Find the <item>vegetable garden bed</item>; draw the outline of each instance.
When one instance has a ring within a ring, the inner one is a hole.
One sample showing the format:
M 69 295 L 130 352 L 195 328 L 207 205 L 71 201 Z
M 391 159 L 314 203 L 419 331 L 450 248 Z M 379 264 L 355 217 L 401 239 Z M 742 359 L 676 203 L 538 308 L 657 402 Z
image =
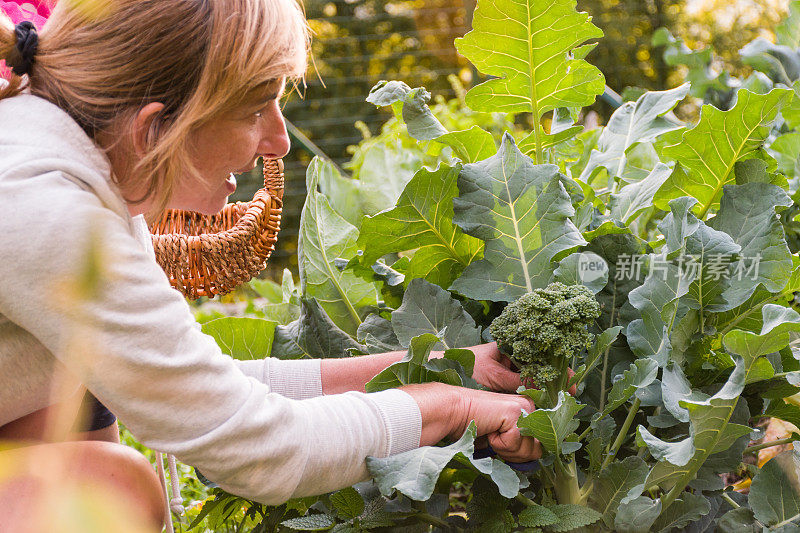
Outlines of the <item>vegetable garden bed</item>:
M 657 36 L 671 64 L 687 64 L 692 84 L 647 93 L 622 105 L 601 130 L 586 130 L 575 122 L 604 90 L 603 74 L 584 59 L 602 34 L 571 0 L 479 0 L 471 32 L 455 44 L 482 74 L 494 77 L 451 102 L 428 107 L 429 93 L 394 80 L 377 85 L 366 99 L 377 106 L 391 106 L 396 116 L 381 135 L 360 145 L 346 177 L 322 159 L 313 160 L 307 174 L 308 196 L 301 216 L 298 287 L 287 272 L 282 285 L 254 281 L 253 287 L 270 303 L 250 304 L 247 318 L 218 318 L 203 326 L 234 357 L 345 357 L 405 348 L 409 355 L 369 382 L 368 391 L 430 380 L 475 387 L 470 375 L 474 357 L 464 347 L 491 339 L 489 326 L 509 303 L 553 283 L 584 286 L 583 296 L 599 308 L 573 352 L 538 350 L 538 360 L 559 371 L 531 373 L 541 388 L 521 391 L 535 399 L 539 409 L 520 418 L 518 427 L 541 441 L 546 455 L 533 467 L 521 472 L 493 457 L 476 458 L 473 427 L 456 442 L 367 461 L 375 480 L 325 496 L 268 508 L 220 492 L 204 506 L 195 524 L 222 524 L 233 511 L 246 528 L 261 531 L 544 531 L 800 531 L 800 454 L 789 448 L 759 467 L 745 457 L 771 446 L 791 442 L 793 436 L 753 446 L 766 416 L 800 425 L 800 407 L 786 399 L 800 392 L 800 355 L 791 342 L 800 329 L 800 315 L 793 307 L 800 282 L 796 221 L 800 135 L 800 2 L 777 32 L 778 44 L 758 39 L 742 50 L 742 58 L 757 70 L 745 81 L 712 74 L 705 59 L 662 31 Z M 682 124 L 671 111 L 687 97 L 705 98 L 697 124 Z M 728 484 L 734 480 L 753 480 L 746 495 Z M 532 130 L 522 131 L 513 119 L 531 115 Z M 445 360 L 428 361 L 432 349 L 445 350 Z M 563 379 L 566 364 L 576 370 L 572 379 Z M 510 352 L 514 342 L 500 342 Z

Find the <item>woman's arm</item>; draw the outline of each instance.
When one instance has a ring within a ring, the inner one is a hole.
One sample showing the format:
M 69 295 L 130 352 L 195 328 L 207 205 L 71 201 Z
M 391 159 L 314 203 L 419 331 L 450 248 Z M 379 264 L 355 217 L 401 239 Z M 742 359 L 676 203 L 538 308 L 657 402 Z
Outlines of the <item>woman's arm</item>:
M 387 353 L 348 358 L 326 359 L 321 361 L 322 394 L 335 394 L 348 391 L 364 391 L 365 384 L 385 368 L 400 360 L 406 355 L 406 351 L 396 351 Z M 497 350 L 496 342 L 469 347 L 475 355 L 474 380 L 492 390 L 504 392 L 514 392 L 521 384 L 519 374 L 510 370 L 511 362 Z M 443 357 L 443 352 L 432 352 L 430 358 Z
M 321 364 L 321 375 L 322 393 L 326 395 L 343 393 L 349 391 L 357 391 L 364 392 L 366 383 L 388 366 L 401 360 L 406 352 L 401 350 L 387 353 L 368 355 L 350 358 L 342 358 L 322 359 Z

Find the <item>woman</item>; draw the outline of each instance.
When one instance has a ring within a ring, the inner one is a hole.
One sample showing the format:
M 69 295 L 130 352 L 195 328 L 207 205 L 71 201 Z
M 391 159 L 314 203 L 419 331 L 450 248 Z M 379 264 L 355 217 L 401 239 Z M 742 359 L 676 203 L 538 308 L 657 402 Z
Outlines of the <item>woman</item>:
M 365 457 L 391 455 L 460 435 L 472 419 L 501 457 L 522 462 L 541 456 L 538 441 L 521 436 L 515 424 L 521 410 L 535 407 L 524 397 L 434 384 L 417 385 L 371 394 L 363 393 L 365 382 L 404 354 L 399 352 L 348 359 L 237 362 L 222 354 L 212 339 L 200 332 L 184 299 L 172 288 L 153 257 L 145 221 L 168 207 L 211 213 L 219 212 L 236 186 L 231 174 L 251 169 L 257 157 L 276 158 L 285 156 L 290 146 L 278 101 L 289 83 L 302 79 L 308 50 L 308 30 L 300 9 L 292 0 L 60 0 L 39 39 L 31 25 L 0 22 L 0 54 L 15 71 L 0 97 L 0 362 L 0 436 L 42 440 L 40 421 L 83 386 L 118 415 L 143 444 L 195 466 L 226 490 L 267 503 L 340 489 L 366 478 Z M 150 466 L 116 443 L 82 441 L 34 445 L 81 460 L 64 475 L 116 480 L 157 527 L 164 509 Z M 476 346 L 476 380 L 493 389 L 512 392 L 520 383 L 494 345 Z M 7 510 L 31 505 L 30 493 L 6 488 L 0 495 L 0 524 Z

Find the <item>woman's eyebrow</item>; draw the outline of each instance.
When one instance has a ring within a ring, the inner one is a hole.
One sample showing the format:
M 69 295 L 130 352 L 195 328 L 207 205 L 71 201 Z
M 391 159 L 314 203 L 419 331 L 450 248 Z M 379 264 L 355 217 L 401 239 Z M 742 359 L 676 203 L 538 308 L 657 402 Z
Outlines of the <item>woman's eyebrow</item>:
M 280 98 L 284 94 L 285 90 L 285 84 L 282 83 L 279 87 L 263 96 L 263 99 L 268 101 L 273 100 Z

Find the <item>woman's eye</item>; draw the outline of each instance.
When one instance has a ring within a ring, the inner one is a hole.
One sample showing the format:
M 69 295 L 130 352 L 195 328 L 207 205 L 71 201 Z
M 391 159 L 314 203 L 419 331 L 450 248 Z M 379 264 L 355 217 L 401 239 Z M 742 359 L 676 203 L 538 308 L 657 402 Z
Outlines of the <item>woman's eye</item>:
M 254 113 L 254 117 L 259 118 L 261 118 L 263 116 L 263 112 L 259 111 L 259 112 Z

